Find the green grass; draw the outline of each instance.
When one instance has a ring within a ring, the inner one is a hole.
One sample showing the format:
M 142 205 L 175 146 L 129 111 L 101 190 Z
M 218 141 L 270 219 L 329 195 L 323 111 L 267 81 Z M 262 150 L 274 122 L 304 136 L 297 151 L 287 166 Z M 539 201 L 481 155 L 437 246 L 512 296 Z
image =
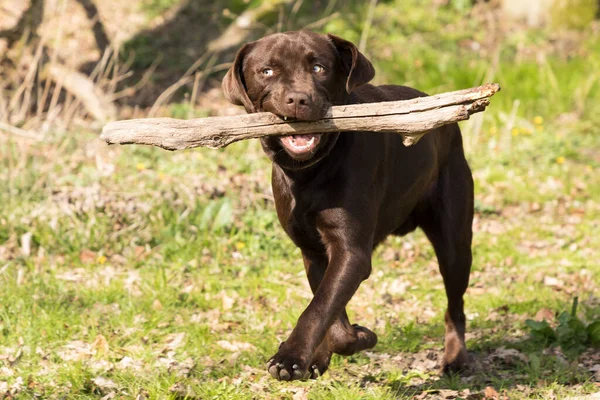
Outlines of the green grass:
M 238 143 L 222 151 L 200 150 L 173 153 L 142 147 L 106 147 L 96 136 L 86 132 L 50 135 L 48 144 L 1 137 L 0 152 L 0 396 L 7 390 L 22 398 L 98 398 L 113 392 L 125 398 L 240 398 L 382 399 L 409 398 L 428 391 L 428 399 L 447 394 L 466 397 L 490 387 L 513 398 L 561 398 L 599 391 L 588 364 L 597 350 L 589 349 L 576 359 L 563 358 L 560 348 L 545 348 L 530 338 L 525 321 L 545 308 L 557 313 L 569 309 L 574 296 L 579 296 L 579 317 L 588 322 L 600 319 L 599 299 L 600 139 L 598 135 L 600 40 L 590 32 L 580 46 L 583 52 L 567 60 L 547 49 L 545 60 L 515 54 L 519 40 L 532 47 L 548 37 L 546 32 L 513 31 L 498 46 L 498 65 L 490 68 L 493 53 L 484 57 L 457 46 L 461 40 L 481 35 L 477 21 L 457 22 L 456 8 L 440 8 L 433 19 L 409 2 L 383 2 L 376 11 L 375 31 L 381 39 L 373 42 L 369 56 L 376 61 L 379 82 L 407 83 L 431 92 L 467 87 L 487 80 L 500 82 L 503 87 L 478 126 L 477 119 L 462 125 L 476 185 L 476 210 L 473 271 L 466 301 L 470 349 L 476 365 L 471 376 L 439 377 L 436 371 L 442 349 L 445 297 L 433 251 L 421 232 L 386 241 L 374 254 L 374 271 L 349 305 L 350 319 L 376 330 L 381 341 L 373 351 L 346 358 L 335 356 L 330 371 L 316 382 L 277 383 L 264 371 L 264 364 L 290 332 L 311 297 L 299 253 L 278 225 L 269 188 L 269 165 L 257 142 Z M 364 12 L 331 23 L 332 30 L 357 40 Z M 173 114 L 203 113 L 174 105 Z M 456 24 L 443 36 L 438 33 L 445 24 Z

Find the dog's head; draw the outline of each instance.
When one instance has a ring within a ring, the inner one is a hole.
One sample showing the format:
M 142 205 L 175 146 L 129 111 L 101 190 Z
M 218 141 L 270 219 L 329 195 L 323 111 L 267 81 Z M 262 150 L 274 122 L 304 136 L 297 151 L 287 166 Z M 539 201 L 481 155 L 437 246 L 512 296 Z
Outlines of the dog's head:
M 317 120 L 323 117 L 331 105 L 347 104 L 350 99 L 349 95 L 354 88 L 370 81 L 374 75 L 374 70 L 368 59 L 350 42 L 333 35 L 323 35 L 306 31 L 274 34 L 243 46 L 238 52 L 232 67 L 227 73 L 222 84 L 226 98 L 234 104 L 244 106 L 248 113 L 268 111 L 288 120 Z M 265 151 L 270 158 L 284 168 L 299 169 L 313 165 L 327 155 L 337 140 L 338 134 L 308 134 L 277 137 L 268 137 L 260 140 Z

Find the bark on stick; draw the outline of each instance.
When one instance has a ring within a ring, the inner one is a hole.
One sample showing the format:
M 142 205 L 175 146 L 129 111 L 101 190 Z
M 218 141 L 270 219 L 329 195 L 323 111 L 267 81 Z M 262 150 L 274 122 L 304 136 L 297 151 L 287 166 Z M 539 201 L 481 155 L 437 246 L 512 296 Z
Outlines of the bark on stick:
M 299 134 L 352 131 L 393 132 L 403 136 L 403 141 L 406 146 L 413 145 L 430 130 L 451 123 L 468 119 L 471 114 L 484 111 L 489 103 L 488 98 L 500 90 L 499 84 L 488 84 L 478 87 L 408 100 L 338 106 L 331 107 L 323 119 L 315 121 L 286 121 L 271 113 L 259 113 L 227 117 L 214 117 L 186 120 L 167 118 L 134 119 L 108 123 L 104 128 L 101 136 L 108 144 L 140 144 L 157 146 L 169 150 L 179 150 L 198 147 L 221 148 L 238 141 L 269 136 L 281 136 Z

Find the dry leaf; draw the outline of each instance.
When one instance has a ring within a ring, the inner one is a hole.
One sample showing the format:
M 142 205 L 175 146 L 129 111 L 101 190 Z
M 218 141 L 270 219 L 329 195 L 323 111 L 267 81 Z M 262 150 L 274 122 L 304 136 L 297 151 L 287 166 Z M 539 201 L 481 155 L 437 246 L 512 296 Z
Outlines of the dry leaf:
M 222 306 L 223 310 L 228 310 L 232 309 L 235 302 L 235 298 L 228 296 L 226 292 L 221 290 L 220 294 L 222 301 Z
M 92 383 L 98 387 L 102 392 L 107 392 L 110 390 L 116 389 L 117 388 L 117 384 L 113 381 L 109 379 L 99 376 L 97 377 L 92 379 Z
M 61 350 L 57 351 L 58 356 L 65 361 L 81 361 L 90 358 L 94 353 L 91 348 L 89 344 L 79 340 L 75 340 L 63 346 Z
M 221 341 L 217 341 L 217 345 L 226 350 L 234 352 L 241 351 L 251 351 L 256 349 L 256 347 L 250 343 L 234 341 L 231 342 L 223 340 L 219 340 Z
M 564 282 L 563 281 L 556 278 L 555 277 L 545 276 L 543 279 L 543 284 L 547 286 L 554 287 L 562 287 L 564 286 Z
M 497 391 L 492 387 L 491 386 L 487 386 L 484 391 L 485 398 L 488 399 L 492 399 L 497 400 L 499 395 Z
M 91 346 L 97 353 L 104 353 L 104 354 L 108 353 L 109 349 L 109 345 L 106 339 L 103 335 L 99 334 L 98 334 L 95 339 Z
M 27 232 L 21 236 L 21 252 L 24 257 L 28 257 L 31 253 L 31 246 L 32 232 Z
M 540 322 L 544 320 L 549 321 L 553 321 L 555 315 L 553 311 L 547 308 L 542 308 L 536 313 L 535 320 Z
M 105 373 L 110 371 L 114 368 L 114 364 L 106 360 L 92 360 L 94 361 L 90 361 L 88 365 L 89 365 L 90 369 L 97 373 Z
M 387 288 L 387 293 L 393 296 L 399 296 L 405 294 L 408 287 L 409 288 L 410 287 L 410 283 L 406 281 L 401 278 L 400 278 L 391 282 Z
M 156 311 L 160 311 L 164 308 L 163 307 L 161 303 L 158 299 L 155 299 L 152 304 L 152 309 Z
M 530 361 L 526 355 L 515 349 L 505 348 L 503 345 L 493 352 L 490 356 L 493 358 L 502 360 L 505 364 L 514 364 L 518 359 L 524 363 L 528 363 Z
M 142 361 L 133 359 L 133 358 L 126 356 L 125 356 L 115 365 L 117 369 L 130 369 L 134 371 L 141 371 L 144 365 Z
M 97 254 L 95 252 L 86 249 L 81 251 L 79 257 L 81 262 L 85 264 L 90 264 L 94 262 L 97 258 Z
M 292 397 L 293 400 L 308 400 L 309 388 L 305 387 L 300 387 L 302 388 L 298 388 Z
M 185 334 L 184 332 L 180 333 L 173 333 L 168 335 L 165 339 L 165 346 L 162 351 L 163 353 L 170 350 L 174 350 L 180 347 L 184 344 Z

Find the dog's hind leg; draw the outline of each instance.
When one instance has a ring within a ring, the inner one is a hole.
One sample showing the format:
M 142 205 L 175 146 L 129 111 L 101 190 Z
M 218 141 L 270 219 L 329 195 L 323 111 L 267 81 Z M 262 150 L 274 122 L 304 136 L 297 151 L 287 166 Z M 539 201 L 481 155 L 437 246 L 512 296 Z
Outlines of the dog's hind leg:
M 448 305 L 445 317 L 445 350 L 443 362 L 443 371 L 447 373 L 459 371 L 465 368 L 469 362 L 465 342 L 465 319 L 463 297 L 468 285 L 472 258 L 471 246 L 472 238 L 473 203 L 473 182 L 472 175 L 461 148 L 455 148 L 454 153 L 449 156 L 448 163 L 440 172 L 435 192 L 429 200 L 424 210 L 419 211 L 418 222 L 432 244 L 436 253 L 447 296 Z

